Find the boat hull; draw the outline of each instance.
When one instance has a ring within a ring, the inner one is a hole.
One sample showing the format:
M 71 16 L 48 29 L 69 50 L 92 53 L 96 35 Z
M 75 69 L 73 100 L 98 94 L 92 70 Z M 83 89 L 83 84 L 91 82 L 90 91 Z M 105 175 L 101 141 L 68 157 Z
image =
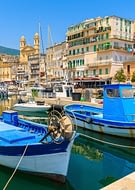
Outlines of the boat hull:
M 32 173 L 32 174 L 44 176 L 61 182 L 65 182 L 65 181 L 67 174 L 70 157 L 71 150 L 74 139 L 71 141 L 70 141 L 65 151 L 63 147 L 63 151 L 59 151 L 55 153 L 46 153 L 38 154 L 39 152 L 37 149 L 37 154 L 39 155 L 31 155 L 30 150 L 27 155 L 27 150 L 26 151 L 26 156 L 23 157 L 22 160 L 21 159 L 21 155 L 0 155 L 0 165 L 16 169 L 18 163 L 20 162 L 20 163 L 17 169 L 24 172 Z M 16 149 L 19 149 L 19 147 L 16 147 Z M 29 145 L 28 147 L 27 149 L 29 149 Z
M 52 107 L 48 105 L 44 106 L 40 105 L 42 106 L 33 105 L 35 106 L 31 105 L 22 105 L 16 104 L 18 105 L 14 105 L 13 109 L 14 107 L 14 110 L 19 111 L 24 111 L 37 112 L 41 112 L 49 110 L 49 109 Z
M 121 121 L 112 120 L 106 119 L 103 118 L 103 111 L 101 108 L 93 107 L 94 106 L 79 105 L 74 104 L 72 105 L 65 106 L 64 111 L 65 109 L 66 114 L 67 114 L 72 118 L 74 125 L 97 132 L 99 132 L 103 134 L 107 134 L 112 135 L 123 137 L 131 138 L 135 138 L 135 122 Z
M 85 119 L 85 120 L 75 117 L 76 118 L 72 118 L 74 124 L 78 126 L 79 127 L 83 128 L 97 132 L 104 134 L 107 134 L 117 136 L 129 138 L 134 138 L 135 140 L 135 126 L 133 127 L 132 125 L 132 127 L 128 125 L 126 126 L 125 124 L 125 126 L 121 124 L 121 126 L 117 125 L 113 125 L 115 124 L 113 122 L 109 122 L 108 124 L 101 121 L 97 121 L 93 119 L 91 120 L 88 118 Z
M 8 167 L 25 172 L 32 173 L 38 175 L 46 176 L 59 181 L 64 182 L 64 180 L 67 175 L 68 168 L 71 151 L 74 140 L 76 137 L 76 132 L 74 131 L 65 131 L 65 136 L 59 133 L 60 129 L 53 128 L 53 126 L 49 127 L 46 125 L 33 122 L 21 119 L 18 118 L 18 112 L 11 110 L 7 110 L 2 113 L 2 117 L 0 119 L 0 165 Z M 61 135 L 56 136 L 56 132 Z M 69 133 L 70 132 L 70 136 Z

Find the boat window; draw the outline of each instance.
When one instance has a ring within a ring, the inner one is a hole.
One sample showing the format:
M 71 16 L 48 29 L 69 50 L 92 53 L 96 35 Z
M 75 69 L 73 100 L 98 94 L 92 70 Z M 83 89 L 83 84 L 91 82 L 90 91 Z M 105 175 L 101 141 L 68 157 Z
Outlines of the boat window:
M 56 88 L 55 86 L 55 92 L 63 92 L 63 88 L 61 86 L 57 86 Z
M 135 97 L 135 89 L 123 89 L 122 92 L 122 97 L 125 98 L 131 98 Z
M 110 97 L 120 97 L 119 90 L 120 89 L 107 89 L 106 92 L 107 92 L 107 96 Z

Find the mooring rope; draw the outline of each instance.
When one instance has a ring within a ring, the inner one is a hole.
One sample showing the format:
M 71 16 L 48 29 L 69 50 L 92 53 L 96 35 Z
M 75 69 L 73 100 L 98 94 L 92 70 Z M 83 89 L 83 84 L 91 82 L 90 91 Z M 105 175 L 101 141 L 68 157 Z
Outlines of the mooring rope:
M 135 146 L 130 146 L 117 144 L 106 141 L 102 140 L 89 136 L 82 133 L 80 133 L 80 137 L 81 136 L 94 140 L 99 142 L 104 143 L 115 146 L 124 148 L 128 148 L 135 149 Z
M 28 144 L 27 144 L 21 157 L 17 165 L 16 166 L 14 171 L 7 182 L 3 189 L 4 190 L 6 190 L 7 187 L 14 176 L 23 158 L 25 154 L 28 147 Z

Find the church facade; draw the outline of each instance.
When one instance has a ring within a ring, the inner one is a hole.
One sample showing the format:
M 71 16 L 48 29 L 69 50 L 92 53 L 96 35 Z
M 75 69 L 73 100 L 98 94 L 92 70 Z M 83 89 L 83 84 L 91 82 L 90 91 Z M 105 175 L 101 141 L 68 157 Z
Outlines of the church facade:
M 40 47 L 39 34 L 37 33 L 35 33 L 34 38 L 34 46 L 32 46 L 26 43 L 26 40 L 24 36 L 21 37 L 20 42 L 20 59 L 19 63 L 20 61 L 18 68 L 17 79 L 20 80 L 24 80 L 28 78 L 28 75 L 30 70 L 28 62 L 28 57 L 32 55 L 39 55 L 40 51 Z

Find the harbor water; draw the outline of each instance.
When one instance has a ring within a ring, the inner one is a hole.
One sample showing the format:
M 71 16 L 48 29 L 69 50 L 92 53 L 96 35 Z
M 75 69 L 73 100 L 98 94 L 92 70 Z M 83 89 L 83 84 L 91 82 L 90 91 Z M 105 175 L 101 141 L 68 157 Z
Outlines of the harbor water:
M 118 138 L 89 131 L 78 129 L 81 135 L 76 140 L 73 145 L 67 178 L 67 180 L 65 184 L 58 183 L 48 179 L 42 177 L 30 175 L 31 174 L 24 173 L 17 171 L 7 187 L 7 190 L 52 190 L 86 190 L 84 189 L 93 190 L 98 190 L 103 187 L 121 178 L 134 171 L 135 171 L 135 142 L 129 139 Z M 0 166 L 0 190 L 2 190 L 6 184 L 13 172 L 13 170 L 2 166 Z M 3 110 L 12 108 L 12 105 L 16 102 L 17 98 L 13 97 L 7 100 L 0 100 L 0 114 Z M 47 118 L 47 113 L 37 114 L 31 116 L 31 113 L 27 114 L 22 112 L 23 113 L 19 113 L 21 117 L 32 119 L 34 118 L 38 123 L 40 118 Z

